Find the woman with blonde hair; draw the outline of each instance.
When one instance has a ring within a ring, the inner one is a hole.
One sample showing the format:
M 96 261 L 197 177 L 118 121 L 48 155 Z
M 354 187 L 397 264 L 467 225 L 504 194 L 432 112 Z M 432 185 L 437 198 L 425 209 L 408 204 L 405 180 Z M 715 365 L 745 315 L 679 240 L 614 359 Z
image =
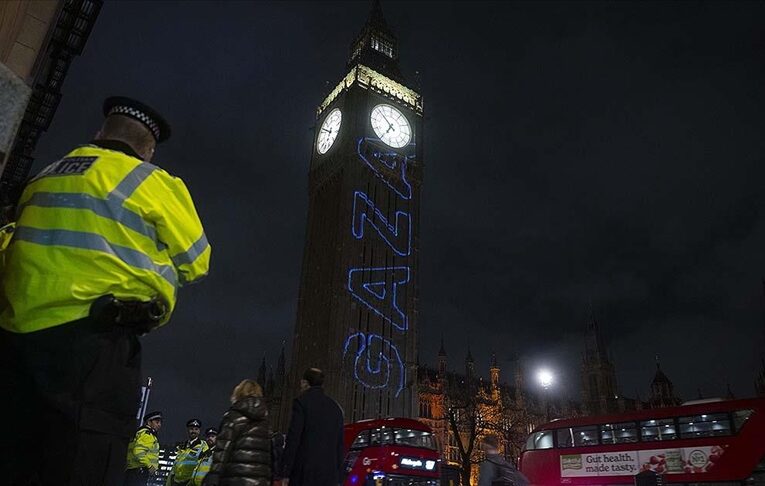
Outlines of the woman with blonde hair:
M 245 379 L 234 388 L 231 397 L 231 408 L 224 414 L 217 438 L 215 450 L 210 471 L 203 483 L 206 486 L 270 486 L 272 475 L 271 443 L 267 420 L 268 414 L 261 386 L 253 380 Z

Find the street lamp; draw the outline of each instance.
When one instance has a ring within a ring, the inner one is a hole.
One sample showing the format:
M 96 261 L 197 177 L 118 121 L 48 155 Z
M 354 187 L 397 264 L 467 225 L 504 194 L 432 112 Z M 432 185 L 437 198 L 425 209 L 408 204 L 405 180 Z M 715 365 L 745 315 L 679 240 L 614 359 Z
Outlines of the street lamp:
M 547 369 L 540 369 L 537 374 L 537 378 L 541 386 L 546 390 L 553 384 L 554 377 L 551 371 Z
M 539 383 L 543 389 L 543 403 L 545 410 L 545 420 L 548 421 L 550 420 L 549 414 L 549 410 L 548 389 L 552 386 L 554 379 L 554 374 L 549 370 L 544 368 L 537 371 L 537 379 Z

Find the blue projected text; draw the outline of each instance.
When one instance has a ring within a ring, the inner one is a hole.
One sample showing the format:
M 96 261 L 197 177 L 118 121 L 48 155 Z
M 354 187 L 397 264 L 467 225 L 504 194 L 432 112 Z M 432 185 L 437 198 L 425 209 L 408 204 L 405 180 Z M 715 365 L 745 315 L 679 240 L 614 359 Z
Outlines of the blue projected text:
M 400 308 L 397 301 L 397 296 L 399 287 L 407 284 L 410 279 L 410 267 L 399 266 L 397 267 L 360 268 L 350 268 L 348 275 L 348 289 L 353 296 L 376 314 L 392 325 L 398 330 L 404 332 L 408 330 L 408 316 Z M 383 310 L 390 309 L 389 313 Z
M 409 213 L 402 211 L 395 211 L 395 225 L 391 225 L 387 219 L 364 192 L 356 191 L 354 195 L 353 208 L 352 233 L 358 239 L 362 239 L 364 235 L 364 224 L 365 220 L 375 230 L 394 252 L 400 256 L 408 256 L 411 251 L 411 219 Z
M 403 199 L 408 201 L 412 196 L 412 188 L 406 177 L 407 164 L 409 157 L 393 152 L 383 152 L 383 147 L 374 142 L 379 139 L 361 137 L 357 145 L 357 152 L 359 157 L 374 173 L 379 178 Z M 399 173 L 395 173 L 396 169 Z
M 411 280 L 413 225 L 413 187 L 406 176 L 415 165 L 415 143 L 401 149 L 405 153 L 398 153 L 375 137 L 360 137 L 356 146 L 358 158 L 382 184 L 377 184 L 372 178 L 362 177 L 366 184 L 374 187 L 374 192 L 357 189 L 353 191 L 351 223 L 352 242 L 371 238 L 377 243 L 369 250 L 356 253 L 364 262 L 346 268 L 348 272 L 347 289 L 351 296 L 363 305 L 357 325 L 352 325 L 352 331 L 343 344 L 343 368 L 349 370 L 352 366 L 354 379 L 363 387 L 382 390 L 399 396 L 405 387 L 407 347 L 405 343 L 410 324 L 407 304 L 413 294 L 406 286 Z M 404 359 L 396 344 L 403 343 Z M 360 413 L 381 413 L 368 410 Z M 380 245 L 377 236 L 386 244 Z
M 405 367 L 396 344 L 376 334 L 365 334 L 358 331 L 347 338 L 344 345 L 344 360 L 355 347 L 355 356 L 353 366 L 355 379 L 368 388 L 384 388 L 388 386 L 395 386 L 395 396 L 399 395 L 404 388 L 405 378 Z

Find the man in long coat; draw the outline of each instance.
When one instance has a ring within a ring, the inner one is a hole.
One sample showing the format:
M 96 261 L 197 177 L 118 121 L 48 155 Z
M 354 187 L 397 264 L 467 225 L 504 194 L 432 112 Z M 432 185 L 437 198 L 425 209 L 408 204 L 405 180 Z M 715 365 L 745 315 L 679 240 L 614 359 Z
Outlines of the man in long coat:
M 282 465 L 283 486 L 337 486 L 341 481 L 344 456 L 343 435 L 343 413 L 339 405 L 331 398 L 325 395 L 322 387 L 324 379 L 322 371 L 314 367 L 305 372 L 300 383 L 302 393 L 293 402 L 291 419 L 288 431 Z

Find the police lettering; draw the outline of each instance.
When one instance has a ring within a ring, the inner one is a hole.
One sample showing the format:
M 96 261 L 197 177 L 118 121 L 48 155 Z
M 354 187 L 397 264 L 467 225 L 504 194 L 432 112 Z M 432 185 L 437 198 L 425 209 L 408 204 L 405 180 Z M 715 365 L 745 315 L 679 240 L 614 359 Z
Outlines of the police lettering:
M 69 158 L 65 158 L 55 163 L 50 165 L 41 171 L 34 179 L 49 176 L 74 175 L 82 175 L 91 167 L 97 158 L 98 157 L 71 157 Z

